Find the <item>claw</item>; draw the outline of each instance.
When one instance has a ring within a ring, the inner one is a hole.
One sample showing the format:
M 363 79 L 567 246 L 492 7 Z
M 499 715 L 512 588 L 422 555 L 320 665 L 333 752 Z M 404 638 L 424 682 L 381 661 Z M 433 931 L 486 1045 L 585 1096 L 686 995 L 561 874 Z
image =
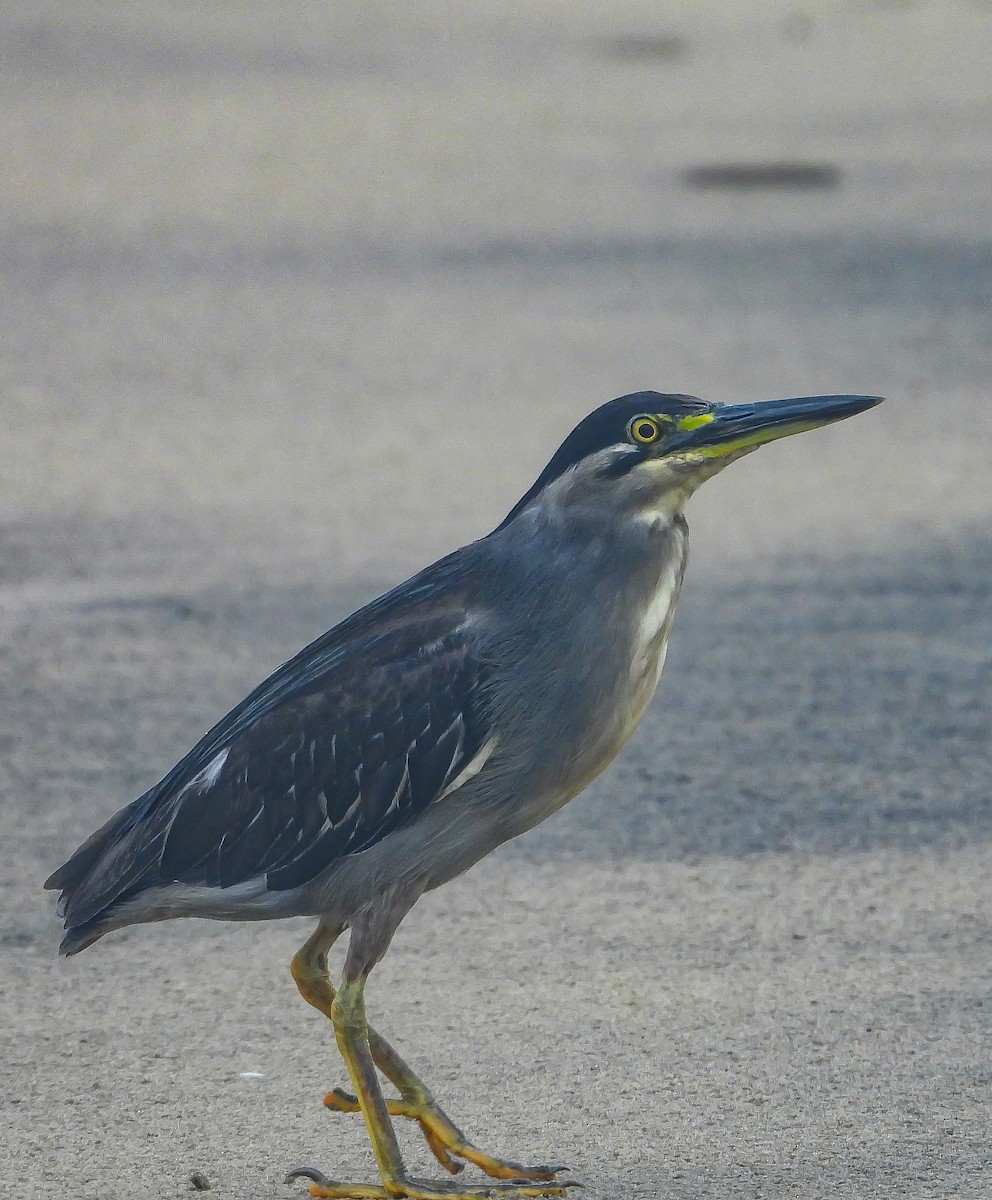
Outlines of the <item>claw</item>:
M 292 1169 L 288 1172 L 284 1179 L 285 1184 L 291 1183 L 301 1179 L 306 1179 L 318 1185 L 326 1185 L 332 1182 L 322 1171 L 312 1167 L 303 1166 Z
M 551 1194 L 565 1188 L 580 1188 L 584 1186 L 579 1180 L 567 1180 L 563 1181 L 552 1180 L 548 1181 L 549 1192 L 541 1194 Z M 521 1177 L 504 1180 L 505 1184 L 510 1187 L 520 1187 L 533 1189 L 540 1186 L 539 1181 L 535 1186 L 535 1179 L 526 1177 Z M 563 1170 L 566 1168 L 558 1168 Z
M 525 1168 L 529 1173 L 525 1176 L 507 1178 L 507 1182 L 516 1183 L 531 1183 L 544 1180 L 556 1182 L 555 1177 L 559 1174 L 571 1170 L 567 1165 L 559 1164 L 557 1165 L 541 1165 Z

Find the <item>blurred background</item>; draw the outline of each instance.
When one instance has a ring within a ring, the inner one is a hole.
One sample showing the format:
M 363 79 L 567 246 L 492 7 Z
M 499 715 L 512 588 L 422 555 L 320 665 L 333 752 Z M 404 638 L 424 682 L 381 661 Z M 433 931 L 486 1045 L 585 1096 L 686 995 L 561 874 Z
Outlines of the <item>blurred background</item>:
M 992 574 L 989 371 L 992 328 L 992 5 L 979 0 L 685 3 L 87 3 L 7 0 L 0 8 L 0 883 L 0 1107 L 0 1184 L 27 1200 L 71 1187 L 77 1199 L 186 1195 L 196 1168 L 222 1197 L 289 1197 L 280 1174 L 299 1159 L 363 1178 L 372 1168 L 357 1126 L 319 1111 L 336 1069 L 326 1036 L 295 996 L 284 966 L 306 929 L 167 926 L 124 933 L 70 964 L 56 964 L 57 924 L 39 883 L 98 822 L 152 783 L 257 679 L 364 599 L 499 522 L 579 416 L 611 397 L 645 387 L 731 401 L 825 392 L 880 392 L 889 402 L 860 419 L 769 447 L 712 481 L 690 505 L 693 557 L 660 696 L 621 762 L 557 818 L 416 909 L 375 979 L 383 1020 L 471 1130 L 493 1130 L 493 1149 L 571 1162 L 597 1196 L 987 1196 L 992 898 L 988 882 Z

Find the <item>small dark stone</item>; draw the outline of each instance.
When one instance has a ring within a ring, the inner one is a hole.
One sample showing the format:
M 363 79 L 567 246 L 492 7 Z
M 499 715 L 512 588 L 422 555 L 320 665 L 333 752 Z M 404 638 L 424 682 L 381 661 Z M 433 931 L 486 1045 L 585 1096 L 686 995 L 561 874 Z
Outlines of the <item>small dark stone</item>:
M 212 1190 L 212 1185 L 204 1174 L 198 1171 L 193 1171 L 190 1177 L 190 1184 L 191 1190 L 202 1192 Z

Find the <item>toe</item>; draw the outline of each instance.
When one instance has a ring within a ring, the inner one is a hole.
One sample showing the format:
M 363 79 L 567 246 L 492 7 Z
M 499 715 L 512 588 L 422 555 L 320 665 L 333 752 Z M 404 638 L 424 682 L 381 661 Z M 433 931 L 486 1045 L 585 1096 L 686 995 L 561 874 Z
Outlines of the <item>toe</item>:
M 383 1186 L 360 1184 L 344 1184 L 330 1179 L 316 1168 L 303 1166 L 291 1170 L 285 1178 L 285 1182 L 290 1183 L 300 1179 L 311 1180 L 309 1194 L 317 1200 L 392 1200 L 390 1195 Z

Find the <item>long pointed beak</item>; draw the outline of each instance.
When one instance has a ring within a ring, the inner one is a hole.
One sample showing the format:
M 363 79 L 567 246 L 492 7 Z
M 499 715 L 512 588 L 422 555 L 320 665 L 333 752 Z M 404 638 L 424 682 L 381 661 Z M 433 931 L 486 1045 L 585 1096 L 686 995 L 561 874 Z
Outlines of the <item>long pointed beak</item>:
M 762 402 L 755 404 L 715 405 L 710 413 L 689 418 L 680 424 L 685 436 L 669 446 L 670 451 L 688 451 L 706 457 L 718 457 L 752 448 L 773 440 L 812 429 L 855 415 L 881 403 L 882 396 L 837 395 L 794 398 Z

